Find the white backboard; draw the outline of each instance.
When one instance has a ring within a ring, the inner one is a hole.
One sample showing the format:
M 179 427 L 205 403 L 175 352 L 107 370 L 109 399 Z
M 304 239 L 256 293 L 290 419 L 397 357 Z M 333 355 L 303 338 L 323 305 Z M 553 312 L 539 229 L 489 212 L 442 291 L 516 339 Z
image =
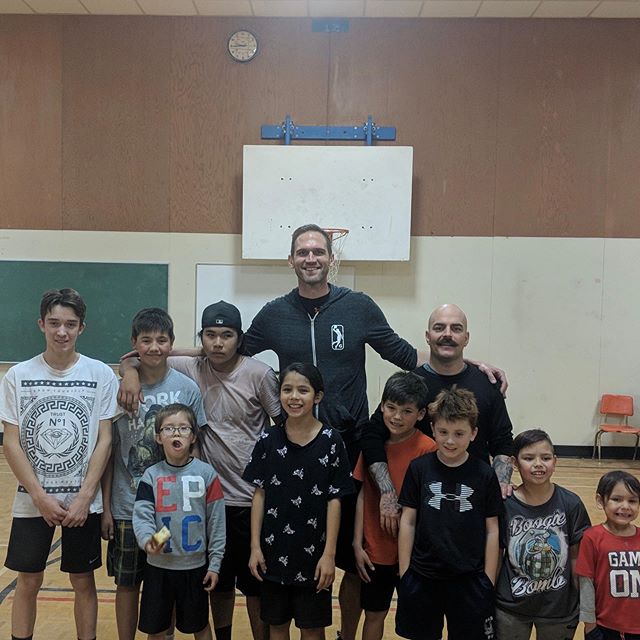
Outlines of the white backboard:
M 244 149 L 242 257 L 246 259 L 281 259 L 288 254 L 292 232 L 301 225 L 313 223 L 325 228 L 349 228 L 349 233 L 343 247 L 342 260 L 406 261 L 410 259 L 411 204 L 413 147 L 262 145 L 245 145 Z

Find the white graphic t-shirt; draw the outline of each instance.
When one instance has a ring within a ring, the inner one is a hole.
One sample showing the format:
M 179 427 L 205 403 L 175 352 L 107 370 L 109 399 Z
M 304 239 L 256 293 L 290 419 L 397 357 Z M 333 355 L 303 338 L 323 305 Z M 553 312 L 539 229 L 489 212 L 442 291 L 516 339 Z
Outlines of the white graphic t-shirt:
M 0 419 L 19 426 L 20 444 L 43 489 L 68 505 L 78 492 L 85 477 L 90 459 L 96 445 L 100 420 L 113 418 L 117 412 L 116 396 L 118 387 L 116 377 L 112 370 L 102 362 L 80 355 L 78 361 L 67 370 L 59 371 L 51 368 L 41 354 L 32 359 L 16 365 L 9 370 L 0 384 Z M 19 484 L 12 511 L 14 517 L 36 517 L 40 515 L 31 498 L 24 488 Z M 90 513 L 100 513 L 102 509 L 102 496 L 99 488 L 90 507 Z

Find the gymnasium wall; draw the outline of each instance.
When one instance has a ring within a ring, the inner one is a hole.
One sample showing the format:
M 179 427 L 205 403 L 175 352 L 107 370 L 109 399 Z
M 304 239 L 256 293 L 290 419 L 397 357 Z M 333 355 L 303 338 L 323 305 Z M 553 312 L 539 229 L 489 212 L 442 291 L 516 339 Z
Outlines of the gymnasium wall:
M 516 431 L 535 426 L 547 427 L 559 444 L 586 445 L 592 441 L 598 396 L 607 391 L 631 393 L 639 401 L 640 360 L 635 356 L 640 350 L 640 304 L 626 293 L 640 282 L 639 245 L 635 239 L 486 238 L 480 237 L 414 237 L 411 245 L 412 261 L 405 263 L 348 263 L 355 268 L 355 288 L 371 294 L 381 306 L 394 329 L 418 347 L 424 347 L 424 331 L 427 316 L 436 305 L 454 300 L 467 311 L 471 336 L 467 355 L 501 365 L 507 370 L 511 384 L 508 395 L 508 405 Z M 117 261 L 156 261 L 160 255 L 169 262 L 169 310 L 176 324 L 176 345 L 194 345 L 196 263 L 241 264 L 241 239 L 240 235 L 6 230 L 0 236 L 0 255 L 6 259 L 36 258 L 44 260 Z M 368 356 L 369 396 L 373 405 L 378 399 L 386 379 L 395 369 L 372 352 Z M 605 444 L 628 444 L 628 439 L 608 437 Z M 105 289 L 105 305 L 117 304 Z M 87 323 L 101 310 L 88 309 Z M 212 288 L 211 302 L 221 296 Z M 245 329 L 252 319 L 243 318 Z M 123 335 L 123 351 L 129 339 Z M 292 272 L 290 289 L 296 285 Z
M 287 112 L 300 124 L 357 124 L 371 113 L 378 124 L 398 127 L 398 143 L 415 146 L 411 263 L 355 263 L 356 287 L 375 297 L 398 332 L 421 346 L 426 316 L 436 304 L 455 300 L 469 313 L 471 336 L 469 355 L 503 365 L 511 379 L 508 403 L 517 430 L 536 425 L 546 426 L 560 444 L 587 444 L 592 440 L 597 399 L 603 391 L 632 393 L 637 399 L 640 305 L 632 297 L 639 284 L 640 122 L 640 20 L 351 20 L 349 34 L 312 34 L 310 20 L 287 19 L 37 16 L 2 16 L 0 27 L 0 259 L 166 261 L 170 264 L 169 305 L 182 344 L 193 343 L 196 262 L 240 264 L 242 144 L 259 144 L 259 125 L 280 122 Z M 239 66 L 225 54 L 226 37 L 240 26 L 252 29 L 260 39 L 261 51 L 253 63 Z M 374 356 L 369 358 L 370 398 L 375 399 L 391 368 Z

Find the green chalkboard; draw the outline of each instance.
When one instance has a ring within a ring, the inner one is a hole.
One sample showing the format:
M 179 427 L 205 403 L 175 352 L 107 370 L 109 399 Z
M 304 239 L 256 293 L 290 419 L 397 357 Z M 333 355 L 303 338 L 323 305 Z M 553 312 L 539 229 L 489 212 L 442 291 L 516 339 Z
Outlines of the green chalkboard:
M 121 355 L 130 348 L 131 319 L 139 309 L 152 306 L 167 309 L 168 299 L 168 264 L 7 261 L 0 261 L 0 362 L 19 362 L 30 358 L 45 350 L 44 337 L 37 324 L 41 296 L 48 289 L 69 287 L 78 290 L 87 304 L 86 329 L 78 339 L 77 350 L 85 355 L 110 363 L 116 363 Z

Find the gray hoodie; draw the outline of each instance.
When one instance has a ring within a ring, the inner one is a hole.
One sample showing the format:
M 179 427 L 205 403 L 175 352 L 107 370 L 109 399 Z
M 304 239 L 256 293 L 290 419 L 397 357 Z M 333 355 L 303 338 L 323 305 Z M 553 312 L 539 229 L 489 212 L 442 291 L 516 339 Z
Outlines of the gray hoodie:
M 302 303 L 297 289 L 266 304 L 256 316 L 244 337 L 244 350 L 249 356 L 270 349 L 278 355 L 280 371 L 295 361 L 314 363 L 319 369 L 324 379 L 325 396 L 319 407 L 319 419 L 339 431 L 348 446 L 357 436 L 359 427 L 369 418 L 365 365 L 365 345 L 369 344 L 381 357 L 406 370 L 415 368 L 417 361 L 416 349 L 392 330 L 381 310 L 368 295 L 330 284 L 330 296 L 314 317 L 308 315 Z

